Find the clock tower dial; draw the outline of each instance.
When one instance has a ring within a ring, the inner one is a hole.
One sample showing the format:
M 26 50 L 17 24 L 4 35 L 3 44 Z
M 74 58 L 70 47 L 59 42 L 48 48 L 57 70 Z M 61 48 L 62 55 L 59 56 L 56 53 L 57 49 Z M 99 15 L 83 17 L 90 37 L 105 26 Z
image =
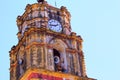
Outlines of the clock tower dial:
M 52 19 L 48 21 L 48 28 L 53 31 L 57 32 L 61 32 L 62 31 L 62 27 L 59 21 L 55 20 L 56 19 Z

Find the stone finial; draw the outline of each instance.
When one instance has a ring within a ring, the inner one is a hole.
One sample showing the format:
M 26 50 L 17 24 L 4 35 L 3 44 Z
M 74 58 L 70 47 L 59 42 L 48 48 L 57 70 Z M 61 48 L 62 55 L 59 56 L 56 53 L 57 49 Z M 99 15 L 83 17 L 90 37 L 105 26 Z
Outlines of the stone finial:
M 46 0 L 36 0 L 39 2 L 44 2 Z

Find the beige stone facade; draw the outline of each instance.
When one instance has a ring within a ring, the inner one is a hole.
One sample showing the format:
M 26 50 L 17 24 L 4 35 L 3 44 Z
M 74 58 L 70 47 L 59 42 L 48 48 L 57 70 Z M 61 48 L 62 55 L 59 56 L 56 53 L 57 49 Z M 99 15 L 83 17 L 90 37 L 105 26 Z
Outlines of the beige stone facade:
M 17 17 L 17 24 L 19 31 L 17 35 L 18 35 L 18 39 L 19 41 L 17 45 L 12 47 L 10 53 L 10 80 L 88 80 L 92 80 L 94 79 L 88 78 L 87 77 L 85 67 L 84 55 L 82 49 L 82 39 L 79 35 L 78 37 L 75 32 L 71 32 L 71 27 L 70 20 L 71 16 L 67 9 L 63 6 L 59 9 L 50 5 L 45 1 L 33 4 L 28 4 L 25 9 L 25 11 L 23 15 Z M 40 75 L 44 75 L 44 77 L 40 78 Z M 56 77 L 53 79 L 51 77 L 51 76 Z M 29 76 L 32 75 L 30 79 Z M 47 79 L 45 76 L 48 76 Z M 48 21 L 52 20 L 51 21 L 51 22 Z

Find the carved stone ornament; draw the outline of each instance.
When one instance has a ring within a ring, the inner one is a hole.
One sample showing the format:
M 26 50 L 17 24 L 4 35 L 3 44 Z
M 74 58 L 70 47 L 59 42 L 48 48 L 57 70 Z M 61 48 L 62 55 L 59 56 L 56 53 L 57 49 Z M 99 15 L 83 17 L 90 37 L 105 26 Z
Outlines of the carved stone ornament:
M 44 2 L 44 0 L 36 0 L 39 2 Z

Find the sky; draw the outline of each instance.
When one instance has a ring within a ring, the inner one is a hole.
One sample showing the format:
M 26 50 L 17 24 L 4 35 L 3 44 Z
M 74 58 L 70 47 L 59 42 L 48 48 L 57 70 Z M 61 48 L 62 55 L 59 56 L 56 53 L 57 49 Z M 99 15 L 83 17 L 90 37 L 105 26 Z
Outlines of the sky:
M 61 6 L 66 6 L 69 11 L 70 11 L 71 15 L 71 23 L 72 31 L 77 33 L 77 35 L 81 35 L 84 41 L 83 44 L 83 49 L 85 57 L 86 69 L 86 70 L 88 77 L 94 78 L 98 80 L 120 80 L 119 73 L 120 75 L 120 0 L 56 0 L 56 3 L 58 8 Z M 0 79 L 3 80 L 9 80 L 9 50 L 10 52 L 12 46 L 17 44 L 18 42 L 17 35 L 18 29 L 16 23 L 16 19 L 18 15 L 22 15 L 27 4 L 32 4 L 37 2 L 37 0 L 1 0 L 0 3 L 0 28 L 1 26 L 0 33 L 1 36 L 0 41 Z M 48 3 L 54 6 L 55 6 L 55 0 L 47 0 Z

